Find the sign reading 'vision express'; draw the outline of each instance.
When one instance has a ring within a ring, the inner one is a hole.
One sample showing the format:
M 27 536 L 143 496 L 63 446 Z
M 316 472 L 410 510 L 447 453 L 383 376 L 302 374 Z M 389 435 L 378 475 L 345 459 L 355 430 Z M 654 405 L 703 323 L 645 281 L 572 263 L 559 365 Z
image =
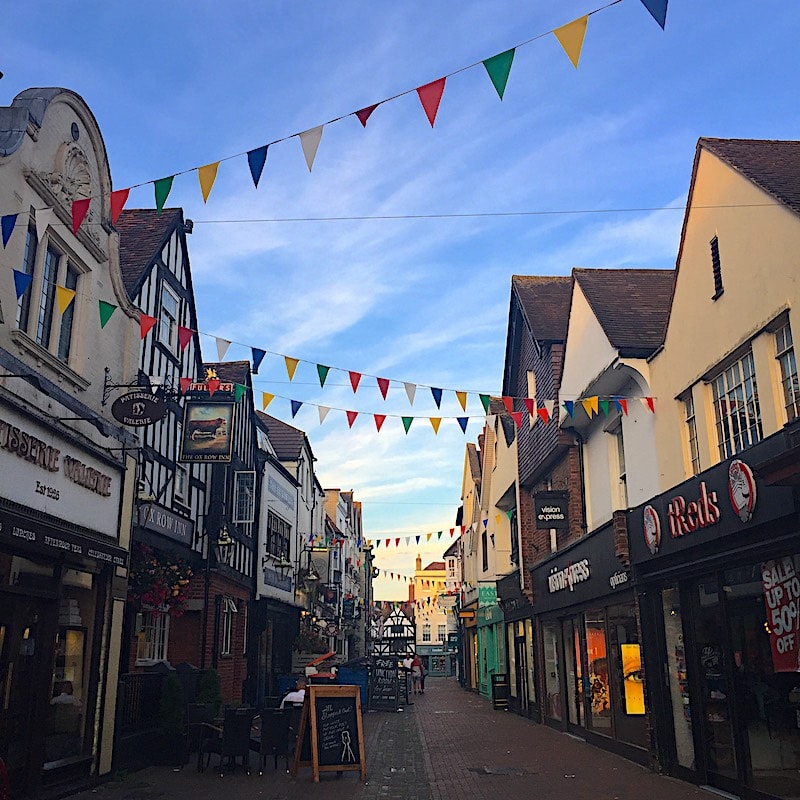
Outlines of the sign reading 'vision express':
M 391 657 L 373 656 L 370 676 L 370 708 L 374 710 L 397 711 L 399 707 L 400 699 L 398 666 L 397 657 Z

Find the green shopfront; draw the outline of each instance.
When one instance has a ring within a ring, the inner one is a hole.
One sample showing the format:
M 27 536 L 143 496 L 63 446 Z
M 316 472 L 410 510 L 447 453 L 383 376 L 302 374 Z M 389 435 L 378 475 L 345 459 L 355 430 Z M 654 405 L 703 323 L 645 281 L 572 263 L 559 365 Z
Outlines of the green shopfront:
M 800 542 L 795 494 L 790 486 L 770 485 L 762 478 L 770 472 L 762 467 L 787 452 L 781 433 L 677 486 L 629 513 L 630 548 L 641 596 L 646 671 L 664 674 L 664 680 L 650 686 L 656 726 L 657 756 L 663 768 L 672 774 L 748 798 L 800 798 L 800 613 Z
M 492 691 L 491 681 L 494 674 L 505 673 L 504 621 L 503 612 L 497 602 L 496 584 L 478 586 L 478 606 L 476 613 L 478 656 L 478 690 L 484 696 L 490 699 Z

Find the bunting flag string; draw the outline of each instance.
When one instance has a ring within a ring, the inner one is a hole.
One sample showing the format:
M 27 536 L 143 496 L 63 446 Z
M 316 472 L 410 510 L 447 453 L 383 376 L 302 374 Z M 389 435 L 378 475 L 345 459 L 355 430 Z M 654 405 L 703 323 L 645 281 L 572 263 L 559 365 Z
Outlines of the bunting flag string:
M 207 202 L 215 182 L 220 164 L 246 155 L 251 178 L 257 190 L 263 172 L 269 147 L 292 138 L 298 138 L 308 169 L 312 170 L 325 126 L 355 115 L 364 129 L 374 111 L 381 105 L 413 93 L 417 95 L 431 127 L 435 124 L 447 80 L 451 77 L 476 67 L 483 67 L 502 102 L 516 51 L 552 34 L 556 37 L 575 68 L 578 67 L 589 18 L 622 2 L 622 0 L 611 1 L 570 22 L 532 37 L 499 53 L 459 68 L 426 84 L 400 92 L 359 109 L 339 116 L 304 131 L 291 134 L 243 152 L 226 156 L 208 164 L 192 167 L 155 180 L 148 180 L 111 193 L 111 217 L 115 223 L 132 189 L 153 183 L 156 210 L 160 214 L 170 193 L 175 177 L 197 171 L 203 202 Z M 640 0 L 661 28 L 665 29 L 668 0 Z M 91 197 L 74 200 L 71 208 L 73 233 L 77 233 L 89 209 Z M 3 247 L 5 247 L 15 227 L 17 214 L 8 214 L 0 217 Z

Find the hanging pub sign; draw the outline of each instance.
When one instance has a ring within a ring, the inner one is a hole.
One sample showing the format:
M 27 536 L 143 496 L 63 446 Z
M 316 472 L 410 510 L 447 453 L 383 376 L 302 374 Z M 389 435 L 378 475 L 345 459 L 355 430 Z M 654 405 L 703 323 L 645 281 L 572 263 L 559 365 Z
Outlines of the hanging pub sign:
M 197 401 L 185 403 L 182 437 L 179 461 L 186 462 L 230 462 L 232 457 L 234 417 L 235 404 L 230 402 Z
M 136 427 L 150 425 L 160 420 L 165 416 L 167 409 L 165 400 L 149 392 L 135 391 L 121 396 L 114 401 L 111 410 L 112 416 L 123 425 Z
M 540 529 L 565 529 L 569 528 L 568 505 L 568 493 L 563 491 L 538 491 L 534 496 L 536 527 Z

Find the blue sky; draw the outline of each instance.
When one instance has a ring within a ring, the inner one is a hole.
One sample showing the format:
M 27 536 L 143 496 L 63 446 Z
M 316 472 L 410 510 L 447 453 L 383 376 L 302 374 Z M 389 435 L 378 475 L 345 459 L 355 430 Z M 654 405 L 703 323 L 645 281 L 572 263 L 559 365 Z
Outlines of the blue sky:
M 664 32 L 638 0 L 624 0 L 590 17 L 579 68 L 575 70 L 552 34 L 518 48 L 502 103 L 481 66 L 450 76 L 433 130 L 413 89 L 538 36 L 604 5 L 583 0 L 401 2 L 143 2 L 13 4 L 5 9 L 0 34 L 0 102 L 7 106 L 19 91 L 34 86 L 62 86 L 80 93 L 95 114 L 105 139 L 115 189 L 148 182 L 289 137 L 271 147 L 259 188 L 254 189 L 244 156 L 223 162 L 207 205 L 203 203 L 195 172 L 177 177 L 167 205 L 181 206 L 196 225 L 189 242 L 201 331 L 234 340 L 227 358 L 248 358 L 250 345 L 303 359 L 291 384 L 281 358 L 268 356 L 255 380 L 256 396 L 265 391 L 306 402 L 293 421 L 288 400 L 274 400 L 267 411 L 309 432 L 322 484 L 353 491 L 364 503 L 364 527 L 371 538 L 405 537 L 452 528 L 459 499 L 465 442 L 476 440 L 482 423 L 473 418 L 464 437 L 454 420 L 444 421 L 437 437 L 426 420 L 416 420 L 407 436 L 398 418 L 389 418 L 378 435 L 370 414 L 454 416 L 462 414 L 452 390 L 445 392 L 440 413 L 422 386 L 411 409 L 401 383 L 393 381 L 386 403 L 367 377 L 354 397 L 346 372 L 331 370 L 324 390 L 319 387 L 315 363 L 445 389 L 500 393 L 511 275 L 568 274 L 572 267 L 673 267 L 682 217 L 680 210 L 626 212 L 622 209 L 680 209 L 686 198 L 696 141 L 701 136 L 798 139 L 797 11 L 794 4 L 671 0 Z M 295 134 L 410 90 L 375 110 L 364 130 L 353 115 L 326 126 L 311 174 Z M 413 575 L 415 545 L 377 550 L 380 568 Z M 279 222 L 241 222 L 269 219 L 429 215 L 421 219 Z M 439 218 L 434 215 L 588 210 L 602 213 Z M 343 412 L 331 411 L 323 426 L 312 403 L 363 412 L 350 431 Z M 153 207 L 153 186 L 133 190 L 127 207 Z M 379 580 L 378 598 L 401 598 L 407 584 Z M 216 361 L 215 340 L 205 337 L 204 357 Z M 442 544 L 422 550 L 425 561 L 441 556 Z M 469 396 L 468 414 L 480 414 L 478 395 Z

